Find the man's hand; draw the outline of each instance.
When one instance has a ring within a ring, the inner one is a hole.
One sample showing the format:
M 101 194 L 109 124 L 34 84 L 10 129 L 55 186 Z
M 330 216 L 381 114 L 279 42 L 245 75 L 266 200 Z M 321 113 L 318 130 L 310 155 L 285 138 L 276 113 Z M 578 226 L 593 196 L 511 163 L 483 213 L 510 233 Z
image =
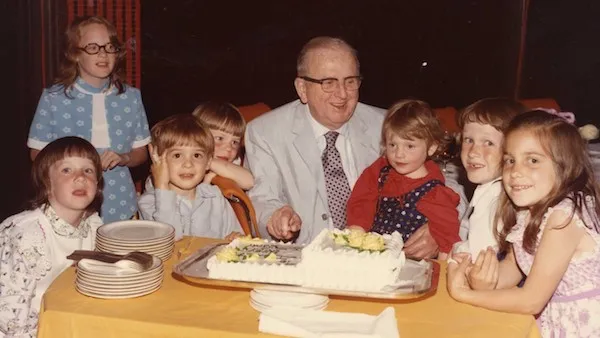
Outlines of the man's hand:
M 419 259 L 429 258 L 433 258 L 438 255 L 439 250 L 439 246 L 433 238 L 429 230 L 428 224 L 425 224 L 415 231 L 410 237 L 405 244 L 404 249 L 406 255 L 412 258 Z
M 298 214 L 288 205 L 286 205 L 276 210 L 271 216 L 267 223 L 267 232 L 273 237 L 280 240 L 288 240 L 295 236 L 295 234 L 301 229 L 302 222 Z

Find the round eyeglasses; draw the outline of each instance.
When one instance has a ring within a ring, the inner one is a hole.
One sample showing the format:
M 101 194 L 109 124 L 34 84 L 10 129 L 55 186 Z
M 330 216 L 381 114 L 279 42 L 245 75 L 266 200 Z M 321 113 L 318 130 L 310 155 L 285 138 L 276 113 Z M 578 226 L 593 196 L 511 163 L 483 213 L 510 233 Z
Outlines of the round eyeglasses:
M 340 81 L 338 79 L 334 78 L 315 79 L 307 76 L 298 76 L 298 78 L 314 83 L 320 84 L 324 92 L 330 93 L 334 92 L 338 89 Z M 355 91 L 359 89 L 361 85 L 363 78 L 362 76 L 351 76 L 343 79 L 344 84 L 344 88 L 349 91 Z
M 104 45 L 99 45 L 96 43 L 90 43 L 83 47 L 78 48 L 83 51 L 87 54 L 90 55 L 94 55 L 98 54 L 102 50 L 109 54 L 114 54 L 119 52 L 120 48 L 116 46 L 111 43 L 108 43 Z

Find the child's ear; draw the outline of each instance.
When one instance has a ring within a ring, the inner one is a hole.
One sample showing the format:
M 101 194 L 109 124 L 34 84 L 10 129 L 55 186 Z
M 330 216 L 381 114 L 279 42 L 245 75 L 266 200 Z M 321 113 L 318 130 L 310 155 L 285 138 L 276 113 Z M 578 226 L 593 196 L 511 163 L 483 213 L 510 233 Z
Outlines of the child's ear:
M 428 156 L 433 156 L 437 150 L 438 148 L 438 144 L 432 144 L 428 149 Z

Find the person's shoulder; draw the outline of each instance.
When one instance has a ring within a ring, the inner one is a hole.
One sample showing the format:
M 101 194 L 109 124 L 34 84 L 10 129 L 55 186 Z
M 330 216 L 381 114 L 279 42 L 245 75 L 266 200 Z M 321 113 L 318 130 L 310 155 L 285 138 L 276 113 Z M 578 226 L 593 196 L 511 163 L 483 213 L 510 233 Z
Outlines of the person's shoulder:
M 57 98 L 64 99 L 66 95 L 65 92 L 65 86 L 62 84 L 54 84 L 49 87 L 43 89 L 42 93 L 42 97 L 47 100 L 51 100 Z M 68 88 L 67 92 L 71 91 Z
M 370 116 L 377 116 L 381 118 L 382 120 L 385 116 L 386 112 L 386 110 L 378 107 L 358 102 L 357 107 L 356 105 L 355 113 L 362 114 L 366 114 Z
M 196 198 L 199 199 L 225 199 L 225 198 L 222 193 L 218 186 L 206 183 L 200 183 L 196 188 Z
M 274 124 L 280 125 L 282 123 L 290 123 L 292 120 L 290 114 L 300 109 L 304 106 L 301 101 L 298 99 L 291 102 L 285 104 L 276 108 L 257 117 L 248 123 L 248 128 L 254 128 L 262 126 L 266 126 L 270 127 Z
M 39 246 L 45 238 L 45 233 L 40 223 L 46 220 L 44 215 L 39 208 L 31 210 L 27 210 L 12 216 L 3 221 L 0 227 L 0 232 L 2 232 L 2 237 L 8 240 L 19 248 L 25 248 L 28 246 Z

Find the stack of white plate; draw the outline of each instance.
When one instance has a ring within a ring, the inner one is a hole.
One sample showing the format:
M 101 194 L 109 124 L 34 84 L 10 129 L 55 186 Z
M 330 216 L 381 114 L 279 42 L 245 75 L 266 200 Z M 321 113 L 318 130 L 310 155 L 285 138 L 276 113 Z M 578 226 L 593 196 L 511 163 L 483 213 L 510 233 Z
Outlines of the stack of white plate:
M 316 310 L 320 310 L 325 309 L 329 301 L 328 296 L 314 294 L 287 292 L 255 289 L 250 292 L 250 305 L 256 310 L 260 312 L 275 308 L 296 308 Z
M 109 267 L 110 264 L 97 265 L 88 259 L 83 259 L 78 262 L 76 277 L 76 288 L 78 292 L 91 297 L 107 299 L 121 299 L 139 297 L 149 294 L 159 289 L 163 280 L 164 273 L 162 261 L 155 256 L 152 266 L 147 270 L 142 272 L 126 269 L 121 269 L 116 266 Z
M 96 240 L 96 247 L 98 251 L 120 254 L 126 254 L 133 251 L 141 251 L 158 257 L 164 261 L 169 259 L 173 252 L 175 231 L 173 227 L 167 224 L 152 221 L 140 220 L 131 220 L 106 224 L 98 228 Z

